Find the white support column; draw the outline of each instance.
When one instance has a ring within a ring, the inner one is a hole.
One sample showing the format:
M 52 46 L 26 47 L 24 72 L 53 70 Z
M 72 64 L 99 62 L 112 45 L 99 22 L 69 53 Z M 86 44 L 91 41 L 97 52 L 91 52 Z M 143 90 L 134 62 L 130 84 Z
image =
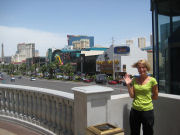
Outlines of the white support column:
M 52 107 L 51 112 L 51 117 L 52 127 L 51 125 L 52 129 L 51 131 L 55 132 L 55 130 L 57 127 L 56 119 L 57 111 L 56 104 L 56 100 L 54 96 L 51 96 L 51 100 L 52 104 L 51 102 Z
M 86 133 L 86 128 L 89 126 L 97 124 L 101 124 L 107 122 L 108 122 L 108 107 L 107 109 L 108 100 L 110 100 L 111 93 L 113 90 L 112 88 L 94 85 L 90 86 L 76 87 L 72 88 L 74 91 L 74 113 L 75 119 L 74 117 L 75 129 L 75 135 L 85 135 Z
M 56 119 L 57 127 L 55 131 L 56 134 L 59 135 L 61 134 L 62 130 L 62 99 L 60 98 L 56 98 L 56 104 L 57 112 Z
M 24 119 L 27 120 L 28 112 L 28 92 L 25 92 L 24 90 L 23 94 L 24 106 Z
M 19 94 L 17 90 L 15 90 L 15 117 L 18 117 L 19 113 Z
M 9 115 L 10 109 L 10 90 L 6 90 L 6 107 L 7 111 L 6 109 L 6 114 Z
M 46 100 L 46 96 L 44 95 L 42 95 L 42 126 L 46 126 L 45 125 L 47 122 L 46 117 L 46 112 L 47 114 L 46 110 L 47 112 Z
M 37 94 L 37 118 L 38 124 L 39 126 L 42 120 L 42 94 L 38 93 Z
M 23 91 L 19 91 L 19 115 L 20 119 L 23 119 L 23 114 L 24 112 L 23 113 L 24 108 L 22 107 L 24 107 L 23 98 Z

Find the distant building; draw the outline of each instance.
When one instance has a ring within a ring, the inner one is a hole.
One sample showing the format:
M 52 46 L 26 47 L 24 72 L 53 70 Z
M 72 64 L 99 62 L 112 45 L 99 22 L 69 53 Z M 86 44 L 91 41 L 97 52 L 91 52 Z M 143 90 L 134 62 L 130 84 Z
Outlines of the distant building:
M 90 47 L 94 47 L 94 37 L 93 36 L 89 36 L 77 35 L 67 35 L 68 41 L 68 46 L 72 46 L 76 48 L 80 48 L 87 47 L 87 48 Z
M 134 43 L 134 41 L 132 40 L 126 40 L 126 44 L 129 45 L 135 44 Z
M 73 45 L 73 49 L 80 49 L 89 48 L 90 46 L 90 44 L 89 39 L 80 39 L 80 41 L 74 41 L 72 42 L 74 46 Z
M 68 63 L 69 63 L 74 66 L 75 72 L 81 72 L 91 74 L 95 74 L 96 72 L 96 59 L 99 55 L 103 54 L 104 51 L 108 49 L 107 48 L 101 47 L 92 47 L 94 48 L 79 49 L 75 49 L 73 50 L 65 48 L 61 50 L 54 50 L 52 54 L 52 61 L 54 61 L 56 60 L 56 56 L 59 56 L 61 61 L 62 61 L 64 65 Z
M 15 55 L 13 56 L 12 57 L 12 62 L 14 63 L 18 63 L 25 62 L 27 58 L 30 58 L 35 57 L 35 44 L 33 43 L 21 43 L 17 45 L 17 50 Z
M 2 48 L 1 53 L 1 63 L 4 64 L 4 45 L 2 44 L 1 50 Z
M 39 50 L 35 50 L 35 57 L 39 57 Z
M 141 48 L 147 47 L 146 46 L 146 38 L 145 37 L 142 37 L 138 38 L 138 47 Z
M 104 54 L 98 56 L 96 63 L 96 71 L 101 73 L 112 74 L 113 74 L 113 58 L 114 60 L 114 69 L 116 76 L 116 77 L 120 75 L 121 76 L 125 74 L 126 72 L 129 74 L 133 75 L 137 75 L 138 73 L 138 72 L 136 68 L 132 68 L 132 65 L 136 62 L 141 59 L 146 59 L 147 61 L 147 52 L 142 50 L 141 49 L 137 47 L 132 45 L 133 46 L 126 45 L 122 45 L 118 46 L 112 46 L 104 52 Z M 114 58 L 113 55 L 113 50 L 114 52 Z
M 10 64 L 11 62 L 11 56 L 5 56 L 4 59 L 4 63 L 6 63 Z

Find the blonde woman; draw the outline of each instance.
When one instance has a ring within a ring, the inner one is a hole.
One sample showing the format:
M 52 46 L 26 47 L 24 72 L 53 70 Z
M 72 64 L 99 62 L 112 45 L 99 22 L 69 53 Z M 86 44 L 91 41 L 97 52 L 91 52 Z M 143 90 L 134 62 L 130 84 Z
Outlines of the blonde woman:
M 150 67 L 149 63 L 145 60 L 139 60 L 139 61 L 133 64 L 132 67 L 137 68 L 138 71 L 140 76 L 132 79 L 130 77 L 127 73 L 124 78 L 124 79 L 128 88 L 128 90 L 130 97 L 134 99 L 132 105 L 132 107 L 130 113 L 130 121 L 131 135 L 140 135 L 140 128 L 142 123 L 143 133 L 143 135 L 153 135 L 154 116 L 153 105 L 152 100 L 156 100 L 158 97 L 158 87 L 156 79 L 147 75 L 147 73 L 150 69 Z

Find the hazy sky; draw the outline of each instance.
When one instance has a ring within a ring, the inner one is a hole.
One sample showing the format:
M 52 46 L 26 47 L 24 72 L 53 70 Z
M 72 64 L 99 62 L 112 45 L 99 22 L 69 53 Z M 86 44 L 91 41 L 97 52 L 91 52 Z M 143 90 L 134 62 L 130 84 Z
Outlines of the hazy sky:
M 146 37 L 147 41 L 147 46 L 149 46 L 149 37 L 152 32 L 152 26 L 150 6 L 150 0 L 0 0 L 0 44 L 4 43 L 5 56 L 14 55 L 17 49 L 17 44 L 25 42 L 26 43 L 32 42 L 35 43 L 36 47 L 39 51 L 41 56 L 45 56 L 45 54 L 48 48 L 56 48 L 60 49 L 67 45 L 67 34 L 80 35 L 94 36 L 95 45 L 99 45 L 109 47 L 112 41 L 112 36 L 114 39 L 116 44 L 120 44 L 125 43 L 125 39 L 133 39 L 136 45 L 137 43 L 137 37 Z

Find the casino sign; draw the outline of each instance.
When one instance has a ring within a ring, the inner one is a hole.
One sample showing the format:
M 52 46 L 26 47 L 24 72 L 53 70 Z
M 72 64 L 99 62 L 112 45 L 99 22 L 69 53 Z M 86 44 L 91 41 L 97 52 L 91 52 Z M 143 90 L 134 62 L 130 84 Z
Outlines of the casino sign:
M 128 55 L 130 52 L 130 47 L 126 46 L 117 46 L 119 47 L 114 47 L 114 52 L 115 54 L 124 55 Z

